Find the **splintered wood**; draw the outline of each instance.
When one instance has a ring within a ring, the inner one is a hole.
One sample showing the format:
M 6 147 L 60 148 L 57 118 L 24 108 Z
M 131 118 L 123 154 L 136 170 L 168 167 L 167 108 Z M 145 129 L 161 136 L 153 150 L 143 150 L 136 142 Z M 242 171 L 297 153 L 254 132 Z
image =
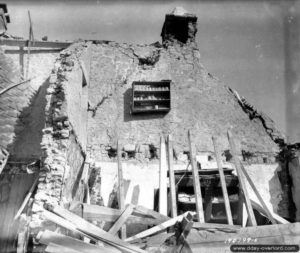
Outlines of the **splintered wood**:
M 208 221 L 211 215 L 212 201 L 208 201 L 209 190 L 205 189 L 205 203 L 203 203 L 199 172 L 196 162 L 196 154 L 192 141 L 192 137 L 189 130 L 188 137 L 190 152 L 190 161 L 192 169 L 192 183 L 194 188 L 196 212 L 188 211 L 184 213 L 177 209 L 177 199 L 173 161 L 172 138 L 169 134 L 167 141 L 167 148 L 164 138 L 160 138 L 159 189 L 158 212 L 142 206 L 130 204 L 125 206 L 123 175 L 121 159 L 121 147 L 119 141 L 117 145 L 118 167 L 118 189 L 119 210 L 107 207 L 78 202 L 71 202 L 70 211 L 59 206 L 47 206 L 43 214 L 46 219 L 53 222 L 61 227 L 73 232 L 77 235 L 76 239 L 72 237 L 47 230 L 39 233 L 36 239 L 42 244 L 47 246 L 45 251 L 51 253 L 61 253 L 65 252 L 76 253 L 80 252 L 87 253 L 105 253 L 138 253 L 151 252 L 151 246 L 158 250 L 162 244 L 166 253 L 181 252 L 230 252 L 230 244 L 224 242 L 237 238 L 256 238 L 260 244 L 279 243 L 287 243 L 300 244 L 300 223 L 291 223 L 269 210 L 254 183 L 238 158 L 236 146 L 230 131 L 228 131 L 228 137 L 239 181 L 240 192 L 238 205 L 242 208 L 245 204 L 252 227 L 244 227 L 237 225 L 239 221 L 233 220 L 226 182 L 227 178 L 224 173 L 220 151 L 215 137 L 212 138 L 217 164 L 218 173 L 222 190 L 226 214 L 228 224 L 212 223 L 205 223 L 204 216 Z M 274 225 L 262 226 L 257 226 L 254 214 L 253 208 L 269 219 Z M 131 234 L 126 238 L 125 225 L 147 225 L 142 229 Z M 245 180 L 247 180 L 257 196 L 260 204 L 250 200 Z M 170 192 L 168 201 L 167 188 L 167 171 L 169 171 L 169 180 Z M 95 225 L 99 222 L 106 224 L 102 227 Z M 121 230 L 121 239 L 116 235 Z M 171 218 L 167 216 L 168 209 L 171 214 Z M 79 236 L 85 240 L 78 240 Z M 275 223 L 285 223 L 278 225 Z

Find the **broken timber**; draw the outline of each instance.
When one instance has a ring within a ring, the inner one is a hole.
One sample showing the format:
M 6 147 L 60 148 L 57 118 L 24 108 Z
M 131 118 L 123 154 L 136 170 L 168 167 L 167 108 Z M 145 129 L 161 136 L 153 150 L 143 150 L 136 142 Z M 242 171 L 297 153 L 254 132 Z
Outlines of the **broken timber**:
M 82 206 L 82 210 L 77 211 L 75 207 L 73 212 L 78 215 L 82 215 L 84 219 L 91 221 L 95 221 L 102 222 L 100 221 L 111 222 L 115 222 L 121 216 L 122 212 L 121 210 L 102 206 L 95 205 L 91 205 L 80 203 Z M 134 223 L 148 225 L 157 225 L 171 218 L 160 214 L 154 211 L 141 206 L 136 206 L 133 211 L 132 215 L 130 215 L 126 221 L 126 224 L 130 224 Z
M 66 228 L 77 232 L 77 231 L 93 240 L 97 240 L 101 241 L 126 252 L 132 253 L 133 252 L 145 253 L 145 251 L 140 249 L 137 247 L 129 244 L 112 235 L 93 224 L 88 222 L 82 218 L 70 212 L 69 211 L 58 206 L 53 206 L 48 208 L 57 215 L 54 215 L 46 211 L 45 213 L 47 218 L 61 226 Z
M 71 237 L 60 234 L 51 231 L 45 230 L 47 231 L 41 232 L 37 235 L 37 240 L 41 243 L 47 245 L 51 243 L 53 243 L 57 245 L 62 247 L 66 247 L 71 250 L 78 250 L 79 252 L 86 253 L 112 253 L 116 251 L 102 246 L 98 246 L 87 243 L 84 242 Z M 118 250 L 115 252 L 119 252 Z
M 190 151 L 190 160 L 192 168 L 193 181 L 194 191 L 196 203 L 197 218 L 199 222 L 203 223 L 205 222 L 203 209 L 203 205 L 201 189 L 199 176 L 198 171 L 194 158 L 193 148 L 191 138 L 191 133 L 189 129 L 188 134 L 188 139 Z
M 143 238 L 147 236 L 151 235 L 155 233 L 163 231 L 169 227 L 173 226 L 174 225 L 178 222 L 181 222 L 183 218 L 190 214 L 192 215 L 195 213 L 193 212 L 187 212 L 183 214 L 176 217 L 172 218 L 169 220 L 151 228 L 126 239 L 124 240 L 127 242 L 132 242 L 138 239 Z
M 237 153 L 236 146 L 234 141 L 230 130 L 228 130 L 228 138 L 233 156 L 237 174 L 239 179 L 240 187 L 240 188 L 242 191 L 244 196 L 246 208 L 250 219 L 250 224 L 253 226 L 257 226 L 256 220 L 254 215 L 253 208 L 252 208 L 249 196 L 244 179 L 242 170 L 241 169 L 239 158 L 238 159 Z

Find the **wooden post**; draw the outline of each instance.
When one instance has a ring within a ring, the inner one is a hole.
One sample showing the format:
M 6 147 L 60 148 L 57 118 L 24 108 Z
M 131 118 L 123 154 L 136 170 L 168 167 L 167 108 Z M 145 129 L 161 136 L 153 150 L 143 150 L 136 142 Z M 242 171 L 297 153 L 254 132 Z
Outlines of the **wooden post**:
M 256 220 L 254 214 L 249 196 L 244 179 L 240 164 L 240 161 L 237 154 L 236 146 L 231 133 L 229 129 L 228 132 L 228 138 L 233 156 L 236 169 L 237 175 L 239 179 L 239 184 L 244 196 L 245 202 L 246 207 L 247 211 L 249 217 L 250 225 L 255 226 L 257 226 Z
M 188 133 L 188 137 L 190 152 L 190 160 L 192 169 L 193 181 L 194 191 L 196 203 L 196 212 L 197 218 L 199 222 L 203 223 L 205 222 L 203 208 L 203 203 L 201 189 L 200 181 L 199 177 L 198 170 L 196 163 L 194 159 L 194 155 L 193 148 L 191 140 L 191 134 L 189 129 Z
M 120 211 L 125 209 L 125 197 L 124 186 L 123 175 L 121 159 L 121 147 L 118 139 L 117 144 L 117 150 L 118 168 L 118 203 Z M 123 225 L 121 229 L 121 239 L 125 239 L 126 237 L 126 225 Z
M 241 169 L 242 171 L 249 183 L 257 197 L 265 211 L 268 217 L 272 223 L 273 224 L 277 224 L 277 222 L 276 222 L 264 201 L 262 197 L 255 186 L 255 185 L 247 172 L 243 165 L 241 163 Z
M 167 165 L 166 150 L 165 141 L 163 137 L 161 135 L 160 142 L 160 151 L 159 178 L 159 213 L 160 213 L 167 216 Z
M 214 137 L 212 137 L 216 158 L 218 168 L 219 172 L 221 185 L 222 189 L 225 206 L 226 214 L 228 222 L 229 225 L 233 225 L 233 220 L 231 211 L 230 207 L 230 203 L 228 194 L 227 189 L 225 177 L 221 160 L 221 154 L 217 144 L 216 138 Z
M 177 208 L 176 193 L 175 182 L 175 178 L 173 164 L 173 153 L 172 138 L 170 134 L 168 137 L 168 158 L 169 176 L 170 188 L 171 202 L 170 200 L 171 206 L 171 217 L 176 217 L 177 215 Z

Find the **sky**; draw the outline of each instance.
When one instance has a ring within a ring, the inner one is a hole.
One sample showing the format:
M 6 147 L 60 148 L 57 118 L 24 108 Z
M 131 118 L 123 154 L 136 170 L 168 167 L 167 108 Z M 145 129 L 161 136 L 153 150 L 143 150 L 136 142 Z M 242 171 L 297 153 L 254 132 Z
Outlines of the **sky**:
M 40 39 L 47 34 L 49 40 L 63 40 L 90 39 L 111 40 L 120 42 L 144 44 L 161 41 L 160 35 L 165 15 L 173 10 L 175 6 L 181 6 L 198 16 L 198 26 L 197 41 L 204 67 L 211 73 L 229 86 L 235 89 L 258 108 L 268 114 L 276 123 L 279 129 L 286 133 L 288 123 L 286 113 L 285 55 L 285 42 L 282 12 L 284 5 L 283 1 L 209 1 L 205 0 L 197 1 L 104 1 L 97 0 L 83 1 L 16 1 L 6 0 L 11 20 L 9 27 L 9 33 L 27 38 L 29 26 L 28 17 L 28 10 L 30 10 L 35 38 Z

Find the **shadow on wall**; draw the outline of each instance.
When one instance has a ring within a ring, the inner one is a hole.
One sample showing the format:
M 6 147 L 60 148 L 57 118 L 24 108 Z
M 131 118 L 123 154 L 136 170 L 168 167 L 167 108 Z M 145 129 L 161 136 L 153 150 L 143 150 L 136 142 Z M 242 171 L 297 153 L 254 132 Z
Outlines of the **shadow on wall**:
M 290 221 L 294 220 L 294 213 L 295 211 L 293 206 L 293 202 L 287 191 L 287 187 L 289 188 L 288 184 L 286 183 L 290 180 L 286 176 L 284 172 L 284 164 L 280 164 L 276 169 L 273 176 L 269 181 L 269 187 L 271 199 L 270 200 L 271 205 L 272 203 L 273 210 L 276 214 L 277 213 L 284 218 Z
M 40 144 L 42 140 L 42 130 L 45 125 L 45 117 L 46 97 L 47 89 L 49 86 L 49 77 L 41 86 L 38 91 L 34 94 L 30 100 L 29 106 L 25 107 L 21 112 L 18 119 L 15 129 L 15 135 L 13 143 L 9 147 L 10 152 L 13 159 L 22 160 L 39 159 L 42 153 L 41 151 Z
M 124 106 L 123 105 L 124 111 L 123 109 L 124 117 L 124 122 L 134 121 L 143 120 L 161 119 L 165 117 L 166 115 L 166 113 L 153 113 L 131 114 L 132 98 L 132 88 L 130 88 L 126 90 L 123 96 L 123 100 Z

